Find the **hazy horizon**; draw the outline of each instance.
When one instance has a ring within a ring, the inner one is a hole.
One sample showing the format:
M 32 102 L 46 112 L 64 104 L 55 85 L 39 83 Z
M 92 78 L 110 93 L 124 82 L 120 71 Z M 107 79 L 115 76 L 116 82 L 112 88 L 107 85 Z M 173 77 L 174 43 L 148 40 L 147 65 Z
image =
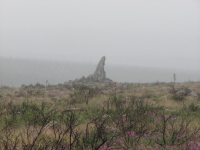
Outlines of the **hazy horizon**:
M 102 56 L 106 56 L 106 64 L 111 64 L 111 66 L 121 66 L 127 68 L 131 68 L 131 66 L 137 66 L 140 68 L 152 68 L 164 70 L 182 70 L 195 73 L 189 78 L 194 78 L 199 81 L 200 73 L 200 1 L 196 0 L 175 0 L 171 1 L 165 0 L 162 1 L 158 0 L 108 0 L 97 0 L 93 1 L 89 0 L 42 0 L 44 1 L 36 0 L 32 1 L 22 0 L 0 0 L 0 54 L 1 58 L 12 58 L 32 60 L 43 60 L 59 62 L 76 62 L 81 63 L 96 64 Z M 126 74 L 123 75 L 126 79 L 128 73 L 133 73 L 126 69 Z M 144 79 L 140 82 L 151 81 L 155 78 L 150 79 Z M 165 79 L 159 76 L 159 79 L 168 81 L 168 75 Z M 128 79 L 131 81 L 142 80 L 141 79 Z M 189 80 L 188 74 L 183 80 Z M 123 76 L 115 78 L 122 80 Z M 148 73 L 148 69 L 144 72 Z
M 70 80 L 74 80 L 83 76 L 87 77 L 91 74 L 93 74 L 100 59 L 95 62 L 97 63 L 91 63 L 87 62 L 83 63 L 75 62 L 70 62 L 46 60 L 42 60 L 11 58 L 0 57 L 1 58 L 0 63 L 0 86 L 7 85 L 5 86 L 18 87 L 24 84 L 26 85 L 40 83 L 44 85 L 47 79 L 50 84 L 56 85 L 60 83 L 62 84 Z M 162 68 L 158 68 L 137 66 L 109 64 L 110 63 L 105 62 L 105 66 L 106 76 L 114 81 L 119 82 L 143 83 L 166 82 L 173 82 L 173 74 L 176 73 L 177 82 L 200 81 L 200 77 L 198 75 L 199 70 L 170 69 Z

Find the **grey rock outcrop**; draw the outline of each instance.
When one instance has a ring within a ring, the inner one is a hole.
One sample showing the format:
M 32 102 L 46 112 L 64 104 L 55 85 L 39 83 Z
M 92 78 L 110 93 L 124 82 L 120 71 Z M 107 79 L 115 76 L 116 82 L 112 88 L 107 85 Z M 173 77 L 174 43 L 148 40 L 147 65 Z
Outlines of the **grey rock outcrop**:
M 104 70 L 105 61 L 106 59 L 104 55 L 99 62 L 96 68 L 96 70 L 93 75 L 93 77 L 92 75 L 93 81 L 97 81 L 102 82 L 106 79 L 106 74 Z
M 74 83 L 86 83 L 90 82 L 88 83 L 93 82 L 114 82 L 111 79 L 107 78 L 106 77 L 106 73 L 104 69 L 106 57 L 104 55 L 99 62 L 96 68 L 95 72 L 87 77 L 85 77 L 83 76 L 82 78 L 74 80 L 74 81 L 65 82 L 65 85 L 72 85 Z

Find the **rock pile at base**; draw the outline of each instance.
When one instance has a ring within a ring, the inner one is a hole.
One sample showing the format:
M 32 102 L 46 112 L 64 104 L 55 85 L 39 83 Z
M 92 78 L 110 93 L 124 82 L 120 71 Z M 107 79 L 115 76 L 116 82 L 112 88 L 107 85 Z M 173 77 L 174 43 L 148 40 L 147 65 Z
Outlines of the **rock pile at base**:
M 185 96 L 189 95 L 192 91 L 186 87 L 183 86 L 183 87 L 178 88 L 176 94 L 179 95 L 185 95 Z
M 106 57 L 104 55 L 99 62 L 96 68 L 95 72 L 87 77 L 82 76 L 82 78 L 74 80 L 75 81 L 69 80 L 70 81 L 63 83 L 66 85 L 70 85 L 74 83 L 85 83 L 100 82 L 114 82 L 111 80 L 112 79 L 106 78 L 106 73 L 104 69 Z

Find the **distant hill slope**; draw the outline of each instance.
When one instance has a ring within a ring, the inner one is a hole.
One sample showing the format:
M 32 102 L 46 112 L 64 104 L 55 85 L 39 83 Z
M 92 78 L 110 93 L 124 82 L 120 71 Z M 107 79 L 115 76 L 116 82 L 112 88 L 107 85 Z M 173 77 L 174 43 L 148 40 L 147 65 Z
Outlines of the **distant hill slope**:
M 0 57 L 0 85 L 19 86 L 22 84 L 28 85 L 29 84 L 34 84 L 38 82 L 44 84 L 47 79 L 50 84 L 54 84 L 63 83 L 69 80 L 73 80 L 77 78 L 81 78 L 82 76 L 86 77 L 94 72 L 98 62 L 98 60 L 96 64 L 85 63 L 65 62 L 52 61 L 40 60 L 17 59 L 11 58 L 4 58 Z M 173 74 L 175 73 L 177 77 L 177 82 L 183 82 L 191 80 L 192 81 L 200 81 L 200 71 L 196 70 L 180 70 L 168 69 L 150 68 L 131 66 L 126 66 L 112 65 L 106 63 L 105 68 L 106 76 L 111 79 L 118 82 L 154 82 L 158 81 L 163 82 L 173 82 Z

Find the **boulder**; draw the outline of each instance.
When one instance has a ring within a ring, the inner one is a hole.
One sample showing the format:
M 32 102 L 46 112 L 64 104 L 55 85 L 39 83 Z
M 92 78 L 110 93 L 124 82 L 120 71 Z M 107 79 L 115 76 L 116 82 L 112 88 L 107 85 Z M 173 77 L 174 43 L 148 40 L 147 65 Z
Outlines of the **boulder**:
M 86 81 L 86 79 L 83 75 L 82 78 L 79 79 L 78 82 L 82 82 Z
M 179 95 L 185 95 L 186 96 L 190 94 L 191 92 L 191 90 L 186 87 L 183 86 L 183 87 L 178 88 L 176 94 Z
M 70 79 L 69 81 L 64 83 L 64 85 L 72 85 L 73 83 L 72 79 L 71 81 Z

